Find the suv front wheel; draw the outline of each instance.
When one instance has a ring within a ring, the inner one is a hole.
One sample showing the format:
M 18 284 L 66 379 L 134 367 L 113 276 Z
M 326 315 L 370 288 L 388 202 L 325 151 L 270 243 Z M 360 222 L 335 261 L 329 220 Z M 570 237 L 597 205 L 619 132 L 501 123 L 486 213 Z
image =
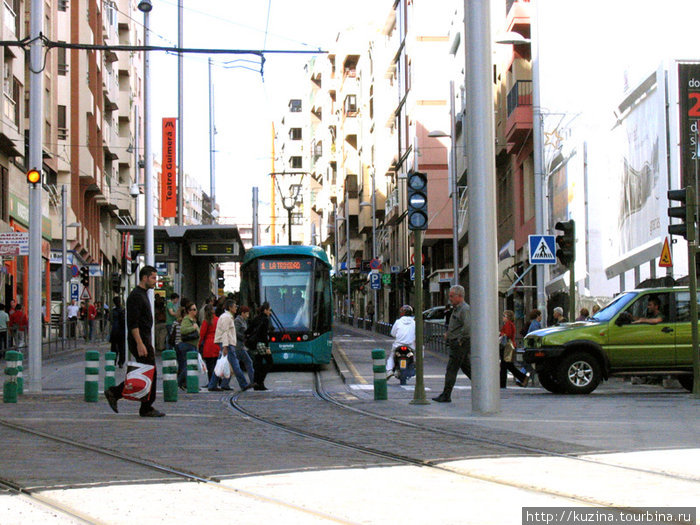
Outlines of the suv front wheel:
M 593 391 L 599 385 L 601 378 L 601 368 L 596 358 L 587 352 L 574 352 L 563 357 L 559 362 L 556 368 L 555 375 L 558 383 L 566 393 L 575 394 L 587 394 Z

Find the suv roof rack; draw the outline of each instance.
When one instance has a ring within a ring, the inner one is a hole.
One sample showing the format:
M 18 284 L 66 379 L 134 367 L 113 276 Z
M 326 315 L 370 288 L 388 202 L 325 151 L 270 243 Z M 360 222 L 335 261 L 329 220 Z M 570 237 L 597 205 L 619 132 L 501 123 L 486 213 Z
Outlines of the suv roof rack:
M 639 283 L 636 287 L 638 289 L 649 288 L 653 288 L 672 287 L 681 284 L 672 277 L 670 276 L 663 276 L 665 277 L 654 278 L 650 278 L 643 281 Z

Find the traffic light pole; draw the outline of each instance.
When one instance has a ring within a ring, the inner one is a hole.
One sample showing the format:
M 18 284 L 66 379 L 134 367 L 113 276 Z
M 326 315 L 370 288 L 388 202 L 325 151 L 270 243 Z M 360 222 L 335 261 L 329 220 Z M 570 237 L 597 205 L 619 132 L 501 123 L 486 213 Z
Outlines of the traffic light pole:
M 414 265 L 415 287 L 415 305 L 414 309 L 416 330 L 415 356 L 416 366 L 416 380 L 414 392 L 414 397 L 410 404 L 424 405 L 429 403 L 426 398 L 424 382 L 423 349 L 423 318 L 422 314 L 423 308 L 423 267 L 422 256 L 423 234 L 422 230 L 414 230 Z
M 41 247 L 42 231 L 42 201 L 43 189 L 41 180 L 36 184 L 29 184 L 29 220 L 28 325 L 28 355 L 29 373 L 28 390 L 35 392 L 42 392 L 42 320 L 41 313 L 42 273 L 41 269 L 42 259 Z M 30 16 L 30 68 L 29 115 L 29 168 L 42 172 L 43 165 L 42 150 L 43 140 L 42 136 L 43 124 L 43 61 L 41 33 L 44 19 L 44 0 L 32 0 Z
M 700 398 L 700 355 L 698 345 L 698 322 L 696 257 L 698 248 L 695 219 L 696 213 L 695 204 L 695 188 L 690 184 L 686 189 L 686 218 L 688 249 L 688 261 L 689 293 L 690 297 L 689 304 L 689 310 L 691 322 L 691 340 L 693 360 L 693 386 L 692 393 L 694 398 Z

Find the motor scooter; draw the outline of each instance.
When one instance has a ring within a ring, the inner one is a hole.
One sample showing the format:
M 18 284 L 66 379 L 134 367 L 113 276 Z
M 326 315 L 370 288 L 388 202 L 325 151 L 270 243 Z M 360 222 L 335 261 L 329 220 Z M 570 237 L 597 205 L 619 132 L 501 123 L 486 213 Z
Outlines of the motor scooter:
M 415 375 L 415 360 L 413 348 L 403 345 L 394 349 L 394 376 L 399 380 L 401 385 L 405 385 L 409 379 Z

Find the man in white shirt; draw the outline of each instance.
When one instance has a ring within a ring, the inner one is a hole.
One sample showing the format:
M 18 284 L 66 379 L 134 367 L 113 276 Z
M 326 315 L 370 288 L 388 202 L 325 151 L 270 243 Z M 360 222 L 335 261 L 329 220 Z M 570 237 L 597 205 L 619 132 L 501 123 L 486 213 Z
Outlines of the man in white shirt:
M 222 350 L 224 356 L 226 356 L 241 389 L 246 391 L 253 385 L 248 383 L 241 369 L 239 361 L 236 355 L 236 351 L 237 339 L 234 320 L 237 309 L 237 304 L 233 299 L 227 299 L 224 304 L 224 313 L 219 317 L 216 328 L 214 342 L 218 344 Z M 217 385 L 219 378 L 213 373 L 208 386 L 209 391 L 230 390 L 228 386 L 229 379 L 223 379 L 221 389 Z
M 70 332 L 70 337 L 75 337 L 75 328 L 77 323 L 79 312 L 79 308 L 75 300 L 71 300 L 71 303 L 68 305 L 66 310 L 67 314 L 67 318 L 69 322 Z
M 0 303 L 0 359 L 4 358 L 5 351 L 7 347 L 7 332 L 8 328 L 9 316 L 5 310 L 5 305 Z

